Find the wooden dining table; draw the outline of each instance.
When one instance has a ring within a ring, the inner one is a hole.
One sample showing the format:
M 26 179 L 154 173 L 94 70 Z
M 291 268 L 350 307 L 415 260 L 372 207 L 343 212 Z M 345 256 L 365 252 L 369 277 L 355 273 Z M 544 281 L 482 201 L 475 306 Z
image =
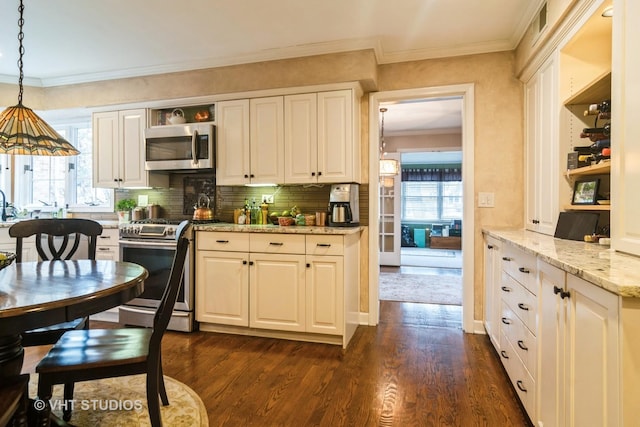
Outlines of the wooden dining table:
M 104 260 L 57 260 L 51 261 L 14 263 L 0 270 L 0 385 L 6 379 L 20 374 L 23 365 L 24 351 L 21 344 L 20 334 L 25 331 L 69 321 L 94 314 L 125 303 L 141 294 L 144 289 L 144 281 L 148 276 L 148 271 L 143 267 L 135 263 Z

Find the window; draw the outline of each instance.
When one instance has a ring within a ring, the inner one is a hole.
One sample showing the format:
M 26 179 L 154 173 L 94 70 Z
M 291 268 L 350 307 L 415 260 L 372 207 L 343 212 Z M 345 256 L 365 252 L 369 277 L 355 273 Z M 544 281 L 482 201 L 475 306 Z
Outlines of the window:
M 424 222 L 447 221 L 458 219 L 462 219 L 462 181 L 406 181 L 402 183 L 402 221 L 417 221 Z
M 111 211 L 113 204 L 113 190 L 109 189 L 92 188 L 92 131 L 90 118 L 68 124 L 59 124 L 49 121 L 50 125 L 80 151 L 79 156 L 15 156 L 15 204 L 18 208 L 32 210 L 36 208 L 44 210 L 54 210 L 68 205 L 71 211 Z

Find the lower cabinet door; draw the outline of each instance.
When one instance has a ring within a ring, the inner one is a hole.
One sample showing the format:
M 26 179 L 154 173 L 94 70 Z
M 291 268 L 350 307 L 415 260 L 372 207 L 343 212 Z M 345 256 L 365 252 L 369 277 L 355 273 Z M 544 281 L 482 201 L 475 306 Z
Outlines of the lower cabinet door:
M 258 328 L 301 332 L 305 331 L 305 255 L 256 253 L 250 253 L 250 295 L 249 299 L 250 327 Z
M 342 335 L 344 327 L 344 286 L 343 279 L 344 275 L 343 256 L 307 256 L 306 283 L 306 308 L 307 332 L 337 335 Z
M 249 311 L 248 307 L 249 295 L 249 278 L 248 253 L 205 251 L 199 250 L 197 254 L 196 263 L 196 320 L 200 322 L 249 327 Z

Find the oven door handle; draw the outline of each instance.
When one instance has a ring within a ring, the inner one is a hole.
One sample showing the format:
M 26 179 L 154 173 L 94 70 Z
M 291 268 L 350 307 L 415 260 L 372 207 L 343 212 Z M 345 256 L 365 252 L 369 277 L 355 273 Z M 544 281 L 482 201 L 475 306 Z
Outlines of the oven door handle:
M 176 241 L 172 240 L 167 240 L 160 242 L 150 241 L 139 242 L 141 241 L 135 241 L 119 240 L 119 244 L 121 247 L 134 248 L 162 247 L 173 248 L 177 247 Z

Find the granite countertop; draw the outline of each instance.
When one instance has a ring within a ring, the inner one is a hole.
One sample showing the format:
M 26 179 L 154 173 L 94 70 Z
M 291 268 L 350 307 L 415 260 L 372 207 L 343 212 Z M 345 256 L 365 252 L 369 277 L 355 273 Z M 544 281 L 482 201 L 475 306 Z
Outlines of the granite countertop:
M 95 220 L 102 225 L 104 229 L 117 229 L 120 223 L 116 220 Z M 8 228 L 12 226 L 14 224 L 23 219 L 16 219 L 18 220 L 13 220 L 4 222 L 0 222 L 0 228 Z M 28 219 L 30 218 L 26 218 L 24 219 Z
M 640 257 L 617 252 L 604 245 L 555 238 L 547 235 L 525 230 L 483 229 L 483 233 L 515 246 L 525 251 L 536 255 L 542 260 L 567 272 L 623 297 L 640 298 Z
M 212 223 L 210 224 L 200 224 L 194 225 L 194 231 L 212 231 L 235 232 L 266 233 L 291 234 L 318 234 L 325 235 L 329 234 L 336 235 L 346 235 L 360 233 L 363 227 L 339 227 L 317 226 L 297 226 L 261 225 L 241 225 L 229 223 Z

